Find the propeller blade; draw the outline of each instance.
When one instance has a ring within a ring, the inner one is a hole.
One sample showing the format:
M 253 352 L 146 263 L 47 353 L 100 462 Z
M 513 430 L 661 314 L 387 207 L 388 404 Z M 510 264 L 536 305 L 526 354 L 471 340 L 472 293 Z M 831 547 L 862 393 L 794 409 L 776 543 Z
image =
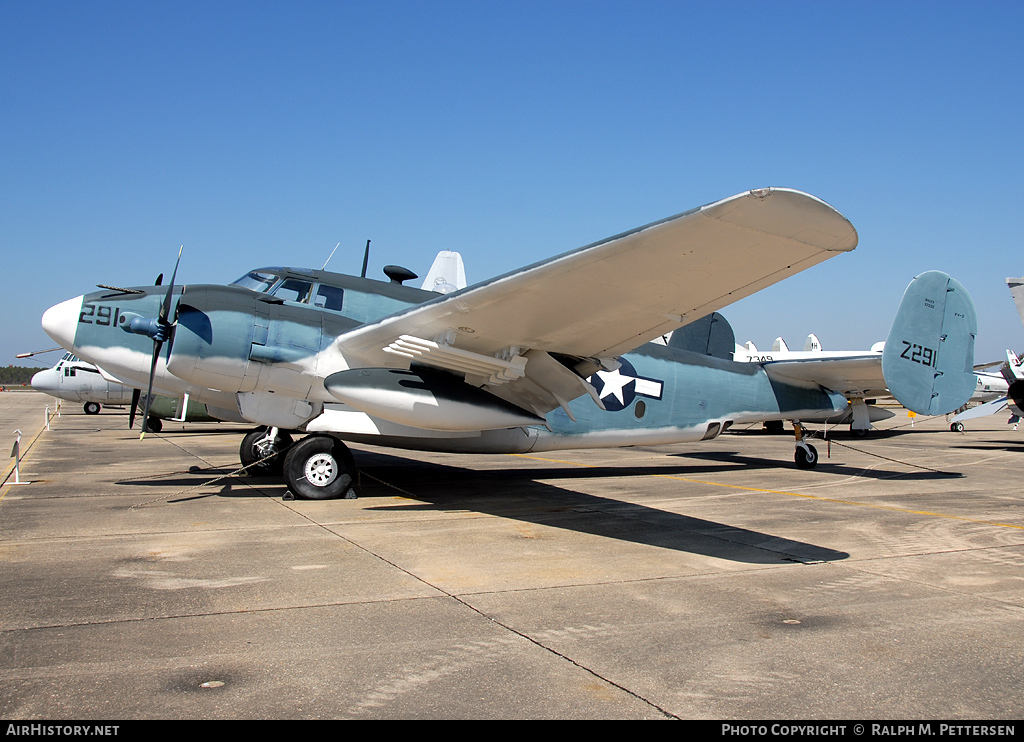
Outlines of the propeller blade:
M 141 389 L 134 389 L 132 395 L 130 407 L 129 424 L 129 429 L 133 428 L 137 412 L 141 394 Z
M 170 308 L 177 270 L 180 263 L 180 260 L 183 249 L 183 244 L 179 249 L 179 253 L 170 282 L 168 286 L 168 290 L 160 312 L 160 320 L 162 324 L 167 324 L 167 318 L 169 314 Z
M 152 393 L 155 373 L 155 369 L 162 345 L 162 342 L 154 341 L 154 346 L 149 377 L 146 402 L 145 403 L 140 435 L 140 440 L 144 439 L 147 428 L 152 398 Z

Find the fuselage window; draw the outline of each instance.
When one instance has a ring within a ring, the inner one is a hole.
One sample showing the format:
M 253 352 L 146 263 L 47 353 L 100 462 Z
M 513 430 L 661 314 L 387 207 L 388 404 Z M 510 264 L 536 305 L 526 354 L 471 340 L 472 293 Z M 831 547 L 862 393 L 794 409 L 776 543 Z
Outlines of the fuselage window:
M 321 284 L 318 287 L 314 299 L 314 305 L 320 308 L 333 311 L 342 311 L 344 290 L 340 288 Z

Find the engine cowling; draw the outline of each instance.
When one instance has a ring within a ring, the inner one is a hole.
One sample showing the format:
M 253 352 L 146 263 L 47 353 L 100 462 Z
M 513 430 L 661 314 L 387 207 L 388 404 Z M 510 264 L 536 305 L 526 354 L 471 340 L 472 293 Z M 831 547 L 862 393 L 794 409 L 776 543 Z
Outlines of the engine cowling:
M 175 330 L 167 366 L 169 372 L 182 379 L 201 386 L 230 392 L 251 391 L 255 386 L 259 373 L 258 365 L 249 360 L 255 330 L 257 297 L 250 291 L 233 287 L 215 286 L 189 286 L 178 304 Z

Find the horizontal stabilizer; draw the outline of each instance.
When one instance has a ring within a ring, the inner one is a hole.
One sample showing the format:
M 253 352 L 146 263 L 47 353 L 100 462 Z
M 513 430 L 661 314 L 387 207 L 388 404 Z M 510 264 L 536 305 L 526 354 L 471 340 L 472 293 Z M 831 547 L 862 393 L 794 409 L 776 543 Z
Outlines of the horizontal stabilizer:
M 1008 397 L 1003 397 L 992 401 L 969 409 L 959 414 L 952 418 L 951 422 L 955 423 L 987 416 L 992 415 L 1007 409 L 1008 405 Z
M 975 391 L 976 379 L 973 370 L 975 337 L 977 332 L 977 320 L 974 305 L 968 293 L 958 281 L 939 271 L 929 271 L 916 277 L 907 288 L 885 344 L 882 359 L 882 371 L 890 392 L 904 407 L 919 414 L 936 415 L 948 413 L 964 405 Z

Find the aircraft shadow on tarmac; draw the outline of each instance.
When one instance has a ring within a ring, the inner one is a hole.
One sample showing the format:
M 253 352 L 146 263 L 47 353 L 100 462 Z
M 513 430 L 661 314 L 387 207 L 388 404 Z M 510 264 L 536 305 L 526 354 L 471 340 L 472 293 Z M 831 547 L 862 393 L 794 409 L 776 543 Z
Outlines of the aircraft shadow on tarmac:
M 1017 454 L 1024 453 L 1024 445 L 1017 441 L 989 441 L 984 443 L 980 443 L 963 445 L 955 445 L 950 447 L 962 450 L 974 450 L 990 452 L 1009 452 Z
M 927 480 L 957 478 L 964 475 L 959 472 L 924 470 L 900 470 L 885 468 L 868 468 L 841 463 L 831 463 L 827 458 L 820 458 L 815 472 L 845 475 L 856 475 L 864 478 L 887 479 L 899 478 L 910 480 Z M 792 469 L 792 464 L 788 462 L 745 456 L 736 452 L 726 451 L 698 452 L 666 454 L 670 456 L 716 461 L 731 464 L 727 467 L 713 467 L 712 471 L 719 472 L 735 469 L 749 470 L 754 469 Z M 833 456 L 842 456 L 842 449 L 833 450 Z M 825 451 L 819 451 L 819 455 L 823 457 Z M 891 466 L 894 462 L 886 462 L 886 466 Z
M 627 481 L 631 478 L 684 477 L 722 470 L 722 466 L 580 467 L 515 467 L 481 470 L 412 461 L 379 452 L 357 451 L 357 462 L 368 476 L 363 478 L 363 496 L 391 496 L 398 487 L 411 493 L 423 505 L 371 506 L 371 510 L 473 511 L 504 518 L 640 544 L 752 564 L 802 563 L 836 561 L 848 558 L 848 553 L 609 497 L 583 493 L 553 485 L 550 480 L 573 481 L 586 479 Z M 622 489 L 626 496 L 632 490 L 628 483 Z M 677 482 L 680 487 L 691 486 L 686 482 Z
M 359 489 L 361 502 L 406 493 L 421 504 L 363 504 L 370 511 L 423 512 L 469 511 L 660 548 L 752 564 L 814 563 L 837 561 L 849 558 L 845 552 L 609 497 L 578 492 L 551 484 L 550 480 L 613 480 L 626 498 L 634 491 L 630 480 L 660 476 L 655 482 L 672 482 L 660 477 L 683 477 L 748 468 L 741 460 L 734 465 L 708 464 L 637 467 L 505 467 L 497 469 L 473 469 L 420 461 L 374 451 L 354 450 L 362 474 Z M 185 507 L 191 501 L 212 497 L 255 497 L 282 496 L 286 490 L 272 478 L 228 478 L 210 485 L 219 487 L 219 492 L 183 493 L 181 497 L 165 500 L 166 504 Z M 121 485 L 193 488 L 204 480 L 231 474 L 228 470 L 195 469 L 188 474 L 117 482 Z M 681 481 L 675 483 L 680 489 L 694 485 Z
M 685 478 L 723 471 L 722 465 L 620 467 L 615 466 L 561 467 L 514 467 L 480 470 L 411 461 L 389 454 L 361 451 L 356 456 L 365 474 L 388 482 L 367 487 L 365 477 L 363 491 L 368 496 L 394 494 L 394 486 L 410 492 L 424 505 L 374 506 L 375 510 L 399 509 L 408 512 L 411 507 L 430 511 L 466 510 L 625 541 L 752 564 L 838 561 L 850 556 L 844 552 L 609 497 L 579 492 L 557 486 L 550 481 L 614 480 L 627 497 L 633 490 L 631 479 L 658 477 Z M 675 486 L 687 487 L 693 484 L 680 481 Z M 741 463 L 727 469 L 743 469 Z

